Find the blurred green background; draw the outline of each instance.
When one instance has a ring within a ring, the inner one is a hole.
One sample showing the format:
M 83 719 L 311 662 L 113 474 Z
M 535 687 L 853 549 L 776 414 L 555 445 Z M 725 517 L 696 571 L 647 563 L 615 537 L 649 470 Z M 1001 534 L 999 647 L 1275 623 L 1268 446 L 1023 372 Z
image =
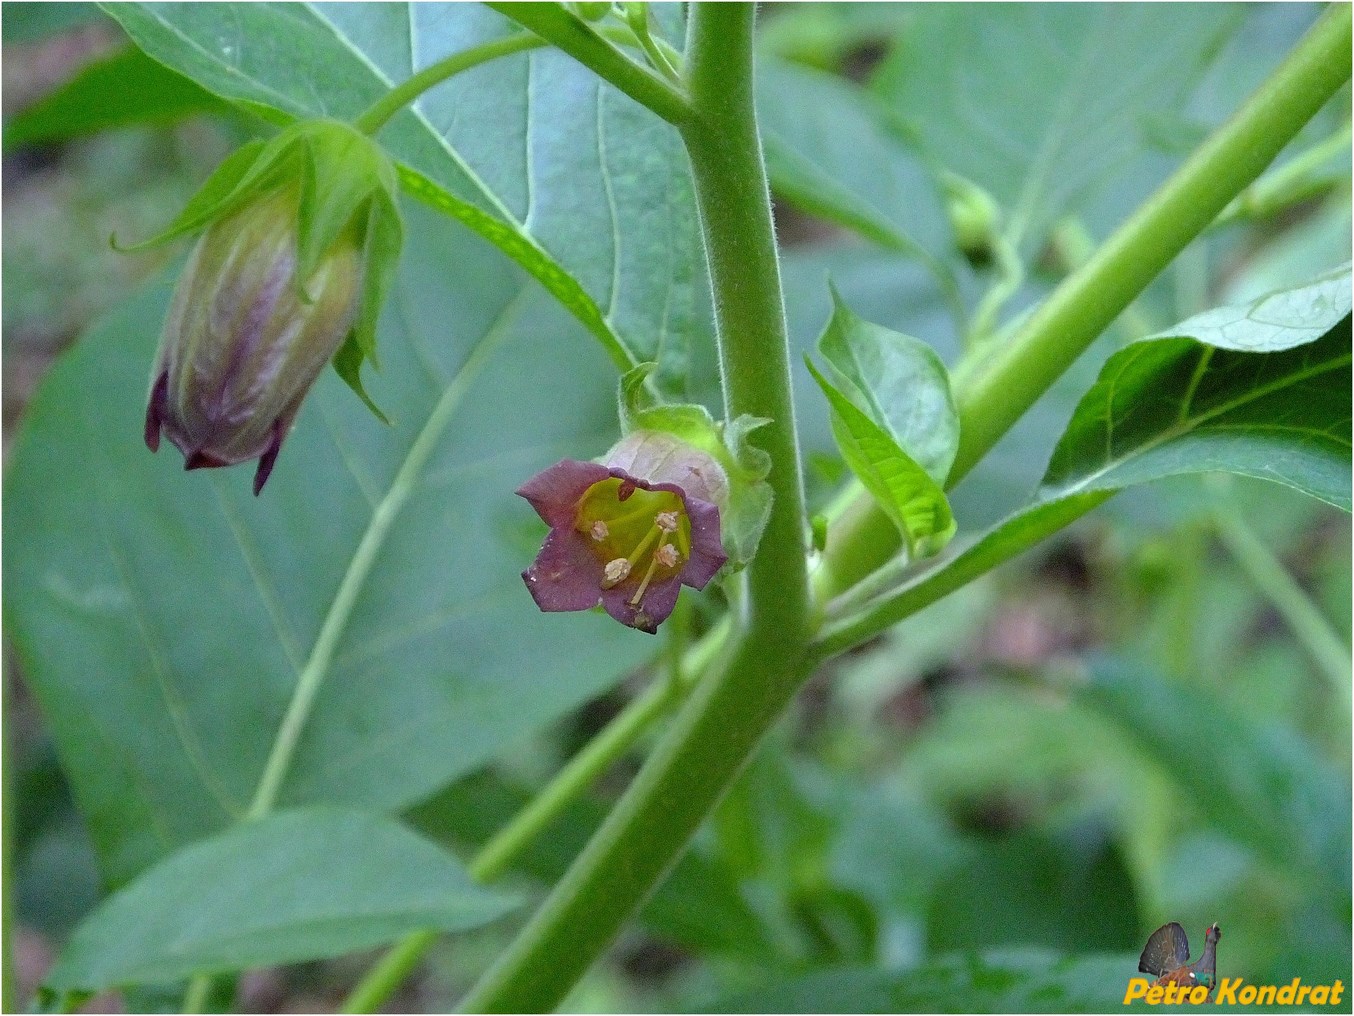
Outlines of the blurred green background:
M 818 673 L 644 915 L 569 999 L 571 1011 L 943 1009 L 961 984 L 977 1011 L 1006 972 L 1045 964 L 1047 954 L 1114 956 L 1076 970 L 1122 983 L 1152 929 L 1178 920 L 1199 945 L 1210 922 L 1223 926 L 1218 973 L 1258 982 L 1350 980 L 1350 526 L 1348 517 L 1275 485 L 1210 477 L 1131 491 L 1057 539 Z M 162 124 L 86 124 L 61 97 L 126 47 L 119 30 L 88 4 L 4 4 L 3 394 L 6 447 L 48 365 L 98 317 L 159 270 L 174 253 L 115 254 L 107 237 L 145 237 L 166 221 L 230 147 L 258 125 L 243 119 L 161 109 Z M 5 716 L 18 977 L 30 992 L 64 939 L 100 894 L 93 853 L 38 713 L 9 654 Z M 1239 219 L 1196 243 L 1097 348 L 1103 351 L 1211 305 L 1257 294 L 1347 260 L 1351 240 L 1348 150 L 1306 192 L 1270 214 Z M 923 314 L 907 306 L 918 285 L 898 252 L 871 245 L 781 192 L 777 206 L 792 330 L 806 346 L 827 317 L 826 273 L 862 314 L 928 338 L 952 361 L 959 339 L 933 302 Z M 765 55 L 834 74 L 847 84 L 884 81 L 909 54 L 910 11 L 891 5 L 766 5 L 761 41 Z M 410 813 L 411 822 L 463 849 L 486 837 L 626 701 L 624 685 L 482 773 L 454 785 Z M 1181 119 L 1159 125 L 1162 165 L 1230 111 L 1316 15 L 1312 6 L 1253 7 L 1238 15 Z M 956 515 L 970 532 L 998 518 L 1032 490 L 1062 423 L 1099 363 L 1082 363 L 956 494 Z M 392 1011 L 444 1011 L 507 942 L 512 928 L 498 926 L 441 943 L 391 1006 Z M 250 973 L 240 996 L 245 1011 L 331 1011 L 371 958 Z M 535 893 L 560 873 L 633 769 L 623 766 L 529 852 L 514 877 Z M 823 410 L 801 393 L 813 491 L 821 503 L 840 476 Z M 1079 233 L 1101 238 L 1148 188 L 1131 179 L 1082 203 Z M 1075 260 L 1066 243 L 1031 254 L 1031 271 L 1002 318 L 1037 299 Z M 768 116 L 789 149 L 816 151 L 815 122 L 788 106 Z M 1348 94 L 1312 127 L 1308 147 L 1348 129 Z M 1056 977 L 1026 1004 L 1054 1010 L 1075 1004 L 1075 988 Z M 965 263 L 956 275 L 970 307 L 992 283 L 991 269 Z M 697 352 L 697 387 L 713 382 L 709 349 Z

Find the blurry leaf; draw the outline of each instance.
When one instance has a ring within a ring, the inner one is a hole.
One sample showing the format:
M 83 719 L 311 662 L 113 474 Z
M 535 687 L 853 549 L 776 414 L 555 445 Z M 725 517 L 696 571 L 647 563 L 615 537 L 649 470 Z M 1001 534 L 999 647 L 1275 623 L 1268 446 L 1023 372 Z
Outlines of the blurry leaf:
M 12 2 L 5 5 L 3 20 L 3 43 L 8 44 L 27 44 L 38 43 L 51 36 L 85 26 L 90 23 L 104 20 L 97 4 L 80 2 Z
M 885 428 L 897 443 L 936 483 L 943 483 L 949 473 L 959 442 L 959 421 L 944 364 L 932 348 L 923 341 L 882 327 L 855 315 L 834 289 L 832 316 L 818 343 L 818 349 L 846 385 L 842 389 L 871 419 Z
M 1350 504 L 1350 283 L 1347 269 L 1303 287 L 1271 295 L 1246 306 L 1221 308 L 1191 318 L 1159 337 L 1135 343 L 1108 359 L 1096 384 L 1082 400 L 1055 451 L 1043 481 L 1045 499 L 1088 491 L 1109 490 L 1187 472 L 1228 471 L 1283 483 L 1348 511 Z
M 99 131 L 149 123 L 171 123 L 198 113 L 222 114 L 232 107 L 185 77 L 170 70 L 131 46 L 88 66 L 59 89 L 11 118 L 5 125 L 3 135 L 5 150 L 30 143 L 61 141 Z
M 652 650 L 641 635 L 594 614 L 540 614 L 529 600 L 518 573 L 531 560 L 510 534 L 533 514 L 512 492 L 525 478 L 559 458 L 598 455 L 614 438 L 613 382 L 598 350 L 583 343 L 569 371 L 558 369 L 560 341 L 573 325 L 491 247 L 447 220 L 410 206 L 409 237 L 382 326 L 383 368 L 370 387 L 395 418 L 391 428 L 377 424 L 334 374 L 327 371 L 303 406 L 264 496 L 255 500 L 240 470 L 184 472 L 172 449 L 151 456 L 140 440 L 148 373 L 170 289 L 164 284 L 132 299 L 56 364 L 33 400 L 10 459 L 3 513 L 8 535 L 4 575 L 8 628 L 52 731 L 111 884 L 121 884 L 153 861 L 238 819 L 247 808 L 297 681 L 359 544 L 381 516 L 398 512 L 378 544 L 281 790 L 280 804 L 341 803 L 393 810 L 420 799 L 604 689 Z M 485 335 L 508 337 L 469 392 L 457 370 Z M 418 445 L 431 455 L 422 471 L 402 474 Z
M 1075 829 L 1057 836 L 1028 832 L 975 842 L 966 860 L 935 886 L 927 921 L 927 942 L 931 952 L 1003 946 L 1041 946 L 1067 951 L 1090 952 L 1132 948 L 1136 943 L 1140 921 L 1134 880 L 1119 848 L 1092 829 Z
M 917 154 L 883 127 L 874 97 L 842 78 L 768 59 L 757 67 L 758 114 L 773 191 L 796 207 L 843 226 L 884 247 L 921 259 L 952 290 L 955 284 L 951 270 L 942 262 L 953 250 L 953 237 L 934 181 L 925 170 Z
M 1179 781 L 1183 806 L 1257 851 L 1281 870 L 1297 870 L 1342 895 L 1347 907 L 1350 887 L 1350 796 L 1348 783 L 1289 729 L 1271 722 L 1245 721 L 1223 700 L 1184 682 L 1168 682 L 1141 666 L 1103 658 L 1092 664 L 1092 679 L 1081 698 L 1118 725 Z
M 934 5 L 918 10 L 909 32 L 876 72 L 873 88 L 943 167 L 977 183 L 995 196 L 1007 213 L 1006 233 L 1024 252 L 1035 252 L 1055 219 L 1074 211 L 1146 148 L 1150 126 L 1181 107 L 1192 86 L 1238 20 L 1237 11 L 1194 5 L 1171 7 L 1015 4 L 984 8 L 981 17 L 958 6 Z
M 987 1013 L 1110 1012 L 1121 1010 L 1128 978 L 1136 973 L 1137 954 L 1063 956 L 1040 950 L 1006 950 L 979 955 L 969 954 L 943 957 L 916 968 L 896 971 L 873 968 L 849 968 L 821 971 L 704 1005 L 699 1011 L 731 1013 L 812 1013 L 835 1012 L 870 1013 L 941 1012 Z
M 744 899 L 738 881 L 729 867 L 698 842 L 688 849 L 640 912 L 639 921 L 656 936 L 694 948 L 766 962 L 776 954 L 761 922 Z M 410 811 L 407 819 L 428 835 L 462 844 L 482 845 L 530 801 L 531 794 L 485 773 L 459 781 Z M 557 883 L 608 813 L 604 802 L 589 797 L 577 800 L 542 833 L 524 847 L 512 867 L 546 884 Z
M 866 49 L 875 43 L 886 43 L 897 33 L 910 11 L 910 6 L 901 4 L 803 3 L 767 8 L 758 24 L 757 43 L 759 49 L 783 59 L 830 71 L 842 71 L 840 64 L 850 58 L 853 50 Z
M 367 813 L 326 809 L 289 811 L 240 826 L 182 850 L 154 866 L 98 907 L 75 933 L 46 982 L 55 991 L 96 990 L 132 983 L 163 982 L 199 974 L 324 958 L 370 948 L 419 929 L 466 930 L 495 920 L 513 906 L 513 899 L 474 884 L 456 859 L 389 819 Z
M 438 86 L 389 122 L 379 139 L 407 169 L 402 181 L 416 196 L 479 232 L 527 269 L 594 334 L 617 362 L 659 361 L 663 370 L 680 375 L 692 321 L 692 291 L 697 256 L 694 208 L 687 165 L 675 130 L 560 52 L 546 49 L 490 61 Z M 147 53 L 216 94 L 250 108 L 279 111 L 290 117 L 354 118 L 395 84 L 439 59 L 512 32 L 507 19 L 476 4 L 341 5 L 150 3 L 109 5 L 109 11 Z

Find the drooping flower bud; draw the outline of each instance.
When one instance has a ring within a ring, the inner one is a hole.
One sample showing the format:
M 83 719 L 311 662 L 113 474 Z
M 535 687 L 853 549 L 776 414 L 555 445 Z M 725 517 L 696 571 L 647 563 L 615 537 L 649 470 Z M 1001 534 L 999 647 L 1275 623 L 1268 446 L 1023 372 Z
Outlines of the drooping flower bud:
M 306 279 L 297 276 L 297 227 L 299 190 L 287 185 L 213 224 L 199 241 L 179 281 L 164 328 L 146 419 L 145 442 L 157 451 L 162 432 L 184 455 L 186 469 L 225 466 L 258 458 L 254 492 L 261 491 L 305 394 L 348 336 L 355 318 L 362 278 L 361 249 L 353 229 L 341 235 Z
M 328 361 L 378 416 L 360 381 L 361 364 L 375 355 L 375 323 L 402 241 L 394 166 L 373 141 L 351 127 L 333 120 L 297 123 L 268 143 L 250 142 L 224 162 L 166 231 L 142 247 L 205 229 L 178 283 L 163 331 L 146 414 L 145 441 L 154 452 L 163 434 L 184 453 L 186 469 L 229 465 L 258 458 L 254 492 L 262 490 L 305 395 Z
M 601 463 L 564 460 L 538 474 L 517 490 L 551 528 L 540 553 L 522 577 L 541 611 L 582 611 L 601 604 L 612 617 L 628 626 L 653 634 L 674 609 L 681 584 L 702 589 L 727 561 L 721 538 L 720 513 L 729 489 L 726 476 L 714 458 L 667 433 L 636 431 L 620 442 Z

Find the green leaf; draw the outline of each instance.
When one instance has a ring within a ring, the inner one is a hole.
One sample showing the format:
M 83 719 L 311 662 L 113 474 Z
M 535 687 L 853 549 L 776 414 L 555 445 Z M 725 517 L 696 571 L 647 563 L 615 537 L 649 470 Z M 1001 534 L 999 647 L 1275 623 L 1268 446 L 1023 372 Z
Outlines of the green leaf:
M 886 130 L 875 97 L 843 78 L 776 60 L 762 60 L 757 67 L 758 110 L 772 189 L 781 197 L 802 210 L 841 225 L 886 248 L 917 258 L 931 269 L 948 289 L 954 291 L 955 279 L 944 259 L 954 250 L 953 236 L 937 188 L 915 151 Z
M 1043 481 L 1044 499 L 1080 492 L 1115 489 L 1185 472 L 1228 471 L 1283 483 L 1348 511 L 1350 506 L 1350 283 L 1347 269 L 1313 284 L 1265 297 L 1246 306 L 1215 309 L 1181 323 L 1162 336 L 1132 344 L 1108 359 L 1096 383 L 1079 404 L 1052 457 Z
M 1082 1012 L 1111 1012 L 1121 1010 L 1128 977 L 1136 973 L 1136 954 L 1063 956 L 1043 950 L 1007 950 L 942 957 L 919 967 L 897 971 L 868 968 L 850 968 L 821 971 L 721 1000 L 700 1009 L 706 1012 L 775 1013 L 855 1012 L 860 1013 L 939 1012 L 997 1013 Z
M 391 819 L 359 811 L 315 808 L 286 812 L 240 826 L 174 853 L 102 903 L 77 929 L 46 982 L 57 991 L 98 990 L 130 984 L 170 982 L 191 976 L 326 958 L 377 946 L 422 928 L 459 932 L 496 920 L 514 905 L 514 898 L 475 885 L 456 858 Z
M 344 803 L 379 809 L 400 809 L 485 762 L 602 690 L 652 652 L 644 637 L 594 613 L 541 615 L 530 601 L 519 574 L 539 548 L 544 531 L 514 489 L 559 458 L 598 455 L 615 440 L 614 390 L 605 361 L 593 344 L 575 346 L 575 369 L 559 370 L 558 351 L 576 326 L 491 246 L 415 204 L 405 210 L 409 234 L 382 325 L 383 371 L 372 380 L 373 395 L 395 410 L 391 428 L 378 425 L 332 372 L 321 377 L 302 408 L 263 497 L 251 496 L 246 470 L 203 470 L 186 475 L 173 448 L 150 455 L 140 439 L 150 364 L 171 288 L 167 281 L 130 300 L 58 361 L 31 402 L 7 470 L 3 520 L 9 535 L 4 574 L 7 625 L 90 827 L 106 879 L 117 886 L 171 851 L 237 821 L 249 805 L 294 689 L 361 541 L 370 532 L 378 542 L 280 792 L 279 804 Z
M 86 67 L 60 88 L 13 116 L 5 125 L 3 141 L 6 150 L 25 144 L 62 141 L 100 131 L 147 123 L 172 123 L 195 113 L 225 114 L 231 107 L 190 80 L 164 67 L 131 45 Z M 49 6 L 79 6 L 55 4 Z
M 688 169 L 675 130 L 560 52 L 541 50 L 489 62 L 438 86 L 387 124 L 379 139 L 402 165 L 401 179 L 410 192 L 490 239 L 533 275 L 597 337 L 619 368 L 626 369 L 643 360 L 659 361 L 668 376 L 681 375 L 693 322 L 693 288 L 697 265 L 696 223 Z M 247 107 L 302 118 L 354 118 L 398 81 L 444 57 L 516 31 L 504 17 L 474 4 L 320 5 L 262 4 L 239 7 L 190 3 L 110 4 L 109 11 L 146 53 L 218 95 Z
M 943 491 L 927 473 L 900 448 L 895 440 L 827 380 L 806 357 L 806 364 L 831 406 L 833 432 L 846 463 L 904 535 L 911 560 L 937 553 L 954 534 L 956 525 Z
M 1091 663 L 1091 680 L 1080 698 L 1123 729 L 1175 778 L 1189 810 L 1262 855 L 1281 871 L 1299 873 L 1342 895 L 1347 908 L 1350 888 L 1350 790 L 1348 782 L 1291 730 L 1276 723 L 1247 720 L 1224 701 L 1189 683 L 1167 680 L 1138 664 L 1102 658 Z
M 843 382 L 853 401 L 874 421 L 884 427 L 903 450 L 939 485 L 947 479 L 959 442 L 959 420 L 944 364 L 929 344 L 860 318 L 850 310 L 833 287 L 833 315 L 817 346 Z
M 942 361 L 926 344 L 864 320 L 851 312 L 833 288 L 833 314 L 817 345 L 831 366 L 837 383 L 828 380 L 809 362 L 809 369 L 830 404 L 832 431 L 846 462 L 904 534 L 911 559 L 937 553 L 955 532 L 955 522 L 941 485 L 948 473 L 958 442 L 958 420 Z
M 978 184 L 992 194 L 1007 212 L 1006 236 L 1028 254 L 1034 254 L 1057 218 L 1079 209 L 1115 176 L 1129 170 L 1148 148 L 1147 132 L 1153 120 L 1180 108 L 1210 59 L 1238 21 L 1237 11 L 1192 5 L 1158 9 L 1129 5 L 1016 5 L 985 7 L 980 18 L 973 11 L 945 5 L 918 9 L 910 30 L 877 71 L 871 85 L 940 165 Z

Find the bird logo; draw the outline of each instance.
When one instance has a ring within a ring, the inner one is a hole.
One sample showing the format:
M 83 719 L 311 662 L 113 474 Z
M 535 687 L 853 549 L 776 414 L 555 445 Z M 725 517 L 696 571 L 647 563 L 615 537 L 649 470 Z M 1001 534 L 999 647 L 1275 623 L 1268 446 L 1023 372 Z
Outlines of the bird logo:
M 1163 986 L 1172 985 L 1190 988 L 1203 985 L 1210 993 L 1216 985 L 1216 946 L 1221 936 L 1219 925 L 1215 922 L 1207 929 L 1203 954 L 1193 963 L 1189 962 L 1190 951 L 1186 933 L 1180 924 L 1171 921 L 1153 932 L 1141 954 L 1138 969 L 1157 978 L 1153 985 Z

